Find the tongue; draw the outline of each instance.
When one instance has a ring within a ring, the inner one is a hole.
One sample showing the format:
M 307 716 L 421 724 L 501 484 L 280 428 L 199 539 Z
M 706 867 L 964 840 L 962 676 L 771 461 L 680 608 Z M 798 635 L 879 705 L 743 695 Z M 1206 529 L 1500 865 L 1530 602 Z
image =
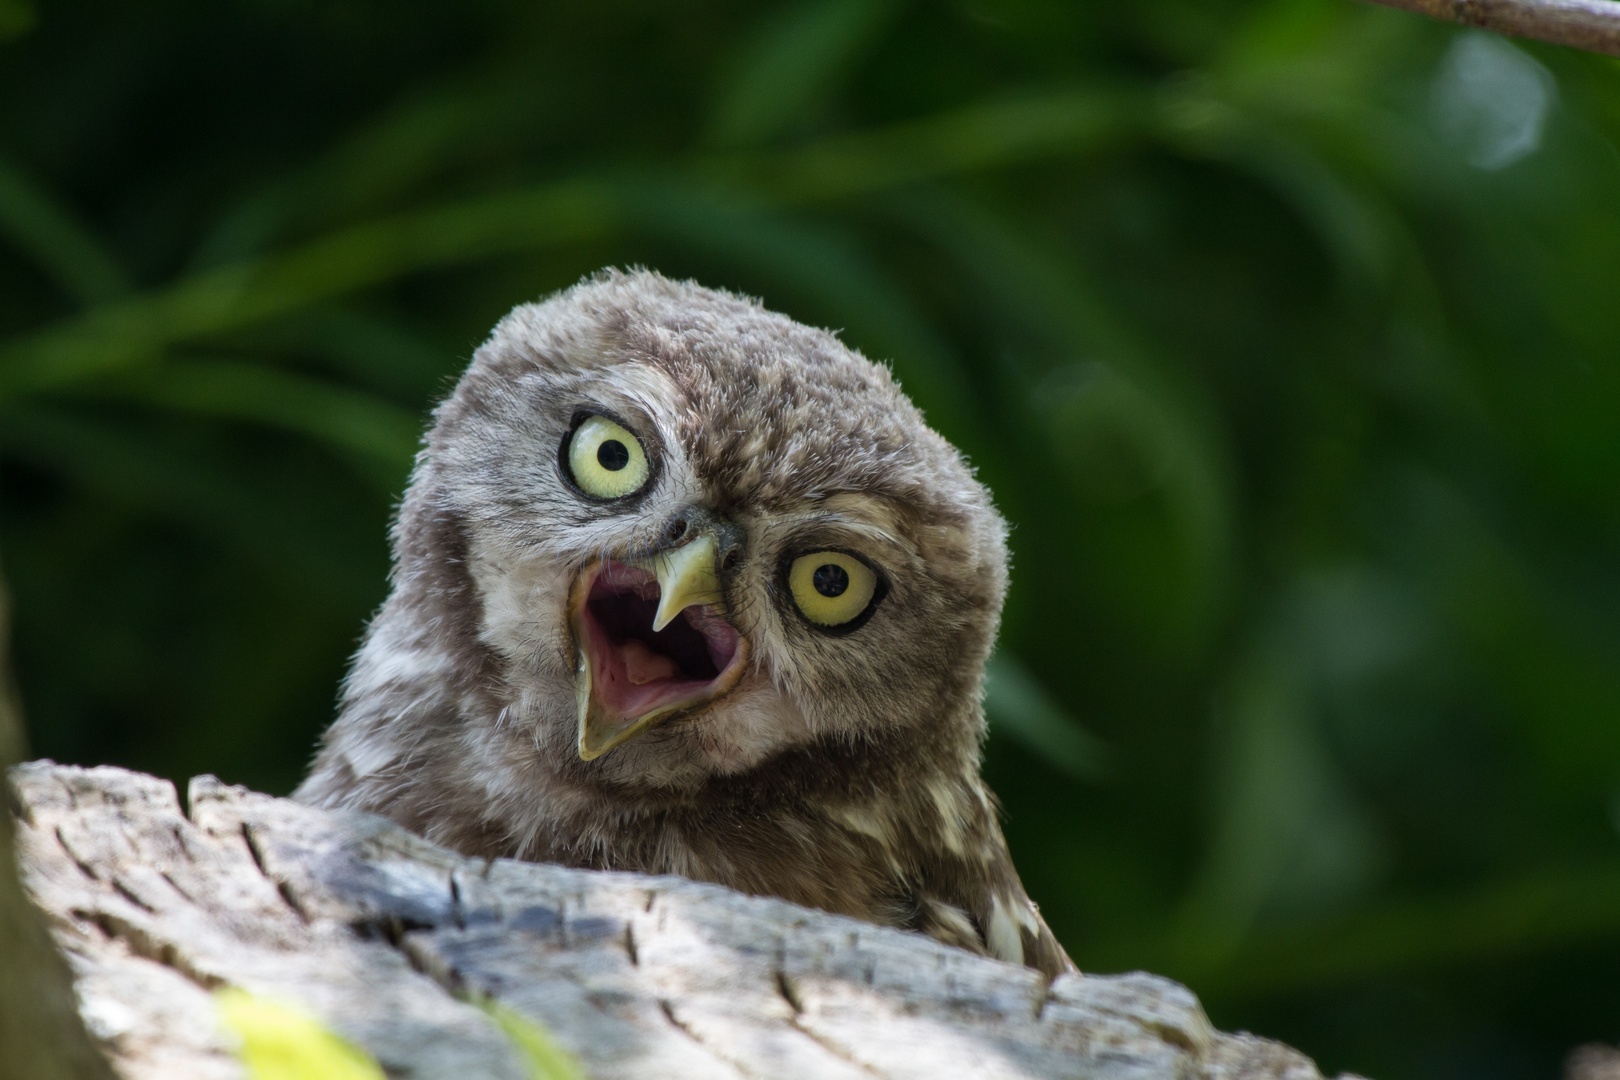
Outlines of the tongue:
M 675 662 L 670 657 L 653 652 L 637 639 L 629 639 L 619 646 L 621 657 L 625 665 L 627 681 L 634 685 L 640 686 L 656 681 L 673 678 L 679 670 Z

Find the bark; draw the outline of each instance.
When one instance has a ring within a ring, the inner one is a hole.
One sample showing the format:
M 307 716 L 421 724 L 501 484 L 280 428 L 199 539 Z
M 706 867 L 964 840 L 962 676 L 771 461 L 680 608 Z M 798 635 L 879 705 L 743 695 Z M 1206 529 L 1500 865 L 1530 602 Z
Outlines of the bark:
M 526 1073 L 512 1046 L 470 998 L 488 996 L 545 1027 L 598 1078 L 1029 1078 L 1319 1078 L 1309 1059 L 1273 1041 L 1214 1031 L 1190 991 L 1151 974 L 1045 978 L 1030 969 L 972 955 L 922 937 L 688 880 L 459 857 L 374 816 L 320 811 L 198 777 L 190 785 L 188 814 L 167 782 L 110 767 L 83 769 L 36 762 L 11 770 L 27 876 L 73 961 L 86 1017 L 122 1076 L 135 1080 L 241 1076 L 213 1014 L 210 990 L 228 985 L 299 1005 L 372 1053 L 391 1077 L 520 1079 Z
M 1367 0 L 1376 3 L 1507 35 L 1528 38 L 1612 56 L 1620 56 L 1620 4 L 1611 0 Z

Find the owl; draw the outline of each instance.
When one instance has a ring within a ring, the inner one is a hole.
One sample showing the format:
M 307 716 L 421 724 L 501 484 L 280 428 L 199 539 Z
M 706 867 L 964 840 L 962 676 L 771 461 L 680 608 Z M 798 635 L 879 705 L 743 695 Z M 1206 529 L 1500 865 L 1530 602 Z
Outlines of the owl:
M 1006 525 L 961 455 L 927 424 L 887 371 L 825 333 L 766 310 L 757 301 L 644 272 L 606 271 L 537 304 L 519 306 L 499 323 L 433 418 L 393 529 L 392 591 L 370 625 L 344 683 L 340 711 L 295 797 L 314 806 L 368 810 L 469 855 L 680 875 L 926 934 L 947 943 L 1056 974 L 1074 967 L 1024 891 L 997 820 L 997 802 L 980 777 L 983 669 L 996 634 L 1007 578 Z

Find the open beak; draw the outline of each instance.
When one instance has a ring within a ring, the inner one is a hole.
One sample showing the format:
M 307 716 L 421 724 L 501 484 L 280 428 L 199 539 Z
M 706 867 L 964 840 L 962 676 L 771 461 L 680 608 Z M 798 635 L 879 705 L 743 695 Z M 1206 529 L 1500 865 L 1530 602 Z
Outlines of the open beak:
M 570 592 L 569 617 L 575 650 L 579 756 L 585 761 L 595 759 L 667 718 L 703 706 L 731 690 L 741 677 L 749 644 L 720 613 L 722 598 L 716 573 L 719 550 L 715 535 L 705 530 L 680 547 L 634 564 L 609 560 L 583 570 Z

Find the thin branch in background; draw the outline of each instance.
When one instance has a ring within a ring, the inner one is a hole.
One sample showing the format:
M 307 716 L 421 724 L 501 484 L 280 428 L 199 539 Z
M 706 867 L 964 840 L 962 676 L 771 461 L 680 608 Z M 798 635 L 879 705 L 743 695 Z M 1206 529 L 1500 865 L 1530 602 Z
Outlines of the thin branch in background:
M 1620 3 L 1613 0 L 1366 0 L 1376 3 L 1511 36 L 1522 37 L 1607 55 L 1620 57 Z

